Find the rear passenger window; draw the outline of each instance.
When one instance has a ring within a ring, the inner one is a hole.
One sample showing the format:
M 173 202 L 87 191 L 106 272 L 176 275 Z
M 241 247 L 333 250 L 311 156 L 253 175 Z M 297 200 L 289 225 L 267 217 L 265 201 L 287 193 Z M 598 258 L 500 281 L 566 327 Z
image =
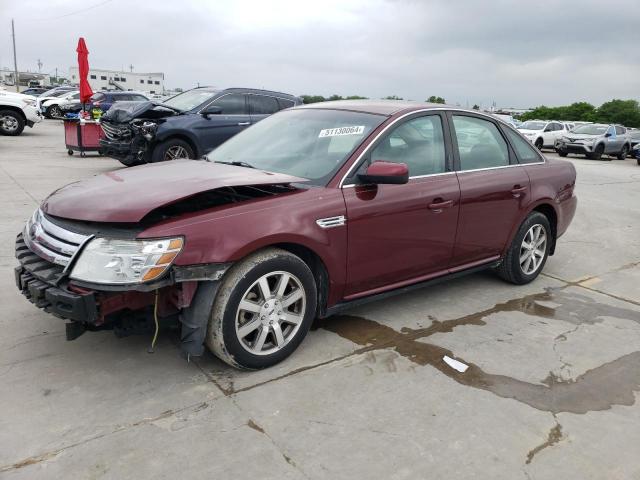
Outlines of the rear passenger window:
M 215 100 L 212 104 L 221 108 L 221 113 L 225 115 L 235 115 L 246 114 L 245 97 L 243 94 L 227 94 Z
M 445 172 L 446 168 L 444 139 L 441 119 L 439 115 L 428 115 L 410 120 L 400 125 L 379 143 L 371 154 L 371 162 L 381 160 L 391 162 L 407 164 L 410 176 L 419 176 Z
M 516 152 L 519 159 L 519 163 L 524 164 L 543 162 L 532 145 L 518 134 L 509 128 L 503 128 L 508 138 Z
M 249 95 L 249 103 L 252 114 L 273 114 L 279 110 L 279 106 L 277 100 L 273 97 L 266 96 L 260 95 Z
M 284 109 L 289 108 L 294 106 L 294 102 L 290 100 L 279 98 L 277 99 L 280 107 L 280 109 Z
M 459 152 L 461 170 L 469 170 L 505 166 L 509 165 L 509 157 L 507 144 L 495 124 L 489 121 L 473 117 L 453 115 L 453 121 Z
M 623 127 L 617 126 L 615 127 L 616 133 L 617 135 L 621 135 L 625 133 L 625 129 Z

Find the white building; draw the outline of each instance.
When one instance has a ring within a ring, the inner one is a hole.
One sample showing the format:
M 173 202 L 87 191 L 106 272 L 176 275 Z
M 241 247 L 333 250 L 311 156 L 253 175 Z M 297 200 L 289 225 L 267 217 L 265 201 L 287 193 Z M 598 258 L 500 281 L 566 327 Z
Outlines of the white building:
M 90 68 L 88 79 L 89 83 L 93 91 L 110 90 L 128 90 L 144 92 L 151 94 L 162 94 L 164 90 L 164 73 L 150 73 L 128 72 Z M 78 67 L 74 66 L 69 69 L 69 79 L 71 83 L 75 84 L 79 83 L 79 74 Z

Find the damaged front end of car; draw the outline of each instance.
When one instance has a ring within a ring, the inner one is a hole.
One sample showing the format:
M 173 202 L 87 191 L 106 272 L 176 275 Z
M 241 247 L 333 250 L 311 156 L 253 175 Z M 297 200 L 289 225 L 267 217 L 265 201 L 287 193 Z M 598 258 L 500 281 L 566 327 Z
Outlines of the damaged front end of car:
M 100 122 L 105 137 L 99 141 L 103 153 L 118 160 L 126 166 L 132 166 L 150 162 L 151 153 L 155 142 L 156 131 L 165 118 L 173 116 L 179 112 L 160 103 L 150 101 L 148 102 L 118 102 L 101 117 Z

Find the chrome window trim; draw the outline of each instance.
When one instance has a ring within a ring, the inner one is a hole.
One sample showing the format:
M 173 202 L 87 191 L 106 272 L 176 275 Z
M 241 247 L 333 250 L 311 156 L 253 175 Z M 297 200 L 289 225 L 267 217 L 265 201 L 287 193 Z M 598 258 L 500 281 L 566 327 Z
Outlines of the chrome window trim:
M 456 171 L 452 171 L 448 172 L 444 172 L 429 174 L 414 176 L 409 177 L 409 180 L 416 179 L 426 178 L 431 177 L 436 177 L 440 176 L 453 175 L 457 173 Z M 341 188 L 345 189 L 348 188 L 354 188 L 357 186 L 361 186 L 363 185 L 355 184 L 347 184 L 349 185 L 345 185 Z
M 222 95 L 221 95 L 212 100 L 206 105 L 196 113 L 199 114 L 206 109 L 216 101 L 219 99 L 232 94 L 237 95 L 242 95 L 246 97 L 247 93 L 233 92 L 229 92 Z M 228 116 L 249 116 L 249 113 L 245 113 L 241 114 L 223 114 L 221 115 Z M 248 110 L 248 105 L 246 105 L 246 106 Z
M 490 121 L 495 121 L 496 119 L 490 115 L 485 113 L 476 111 L 472 112 L 463 109 L 439 107 L 425 109 L 413 110 L 402 115 L 388 125 L 375 136 L 368 146 L 356 159 L 338 184 L 338 188 L 355 187 L 355 185 L 344 185 L 345 180 L 350 176 L 352 172 L 359 163 L 365 154 L 369 153 L 373 144 L 392 127 L 407 116 L 413 115 L 418 113 L 433 112 L 457 112 L 465 114 L 473 113 L 471 116 L 477 115 L 481 117 L 485 117 Z M 488 167 L 480 169 L 468 170 L 455 170 L 438 174 L 433 174 L 416 177 L 410 177 L 410 179 L 437 175 L 487 170 L 491 170 L 500 168 L 521 167 L 528 165 L 534 165 L 539 163 L 546 164 L 546 158 L 541 155 L 544 159 L 543 161 L 530 164 L 522 164 L 508 165 L 496 167 Z M 518 132 L 519 135 L 523 135 Z M 513 130 L 517 132 L 514 128 Z

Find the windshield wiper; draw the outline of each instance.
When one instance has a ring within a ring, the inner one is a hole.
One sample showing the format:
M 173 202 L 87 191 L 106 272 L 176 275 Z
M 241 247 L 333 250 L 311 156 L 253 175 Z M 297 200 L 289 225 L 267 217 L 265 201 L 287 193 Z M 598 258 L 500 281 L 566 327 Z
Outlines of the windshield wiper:
M 223 164 L 238 166 L 242 167 L 255 169 L 256 167 L 246 162 L 240 161 L 220 161 L 218 160 L 213 162 Z

